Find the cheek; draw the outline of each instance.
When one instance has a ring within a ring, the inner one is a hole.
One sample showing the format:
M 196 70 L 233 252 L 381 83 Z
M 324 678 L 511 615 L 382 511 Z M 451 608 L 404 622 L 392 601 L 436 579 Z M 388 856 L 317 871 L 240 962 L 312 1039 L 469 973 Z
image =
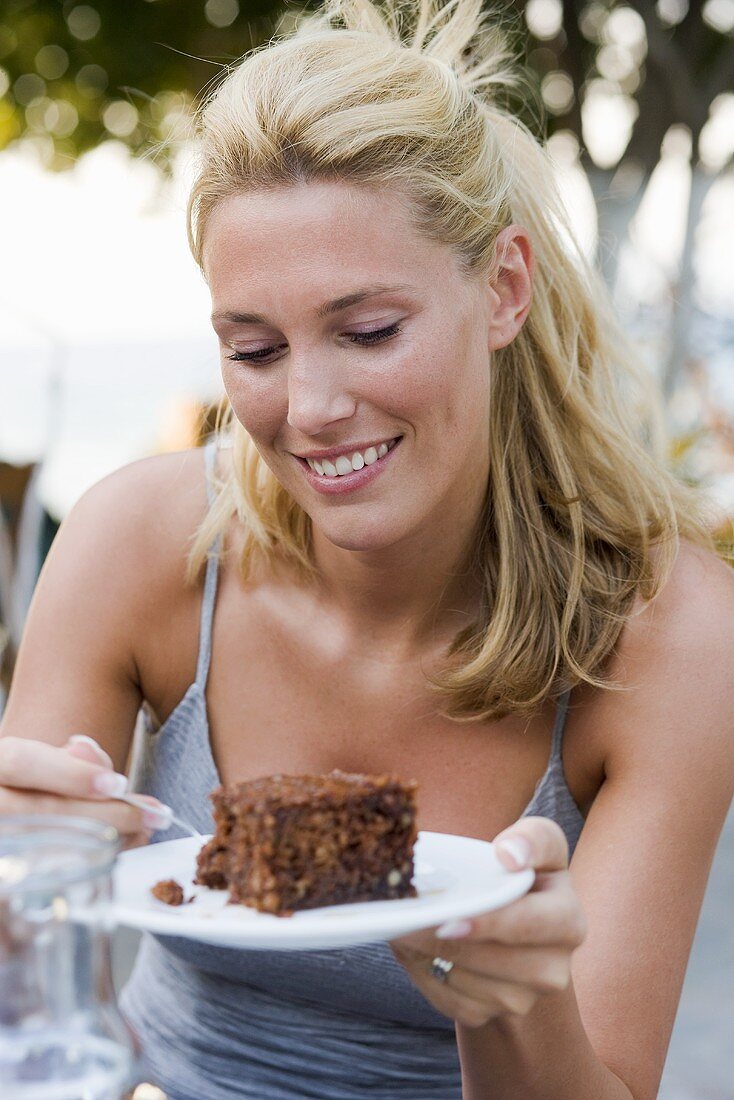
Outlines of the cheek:
M 417 423 L 430 424 L 442 432 L 453 445 L 459 440 L 468 442 L 488 421 L 490 368 L 488 352 L 475 340 L 431 343 L 431 355 L 422 350 L 405 367 L 402 388 L 402 398 L 407 408 L 412 411 Z
M 447 429 L 469 442 L 488 424 L 489 410 L 491 366 L 489 353 L 476 330 L 468 327 L 463 340 L 459 341 L 460 353 L 451 358 L 444 382 L 444 396 L 445 400 L 444 415 Z
M 272 374 L 251 372 L 225 367 L 222 371 L 224 387 L 236 418 L 254 439 L 265 441 L 274 437 L 287 415 L 287 396 Z

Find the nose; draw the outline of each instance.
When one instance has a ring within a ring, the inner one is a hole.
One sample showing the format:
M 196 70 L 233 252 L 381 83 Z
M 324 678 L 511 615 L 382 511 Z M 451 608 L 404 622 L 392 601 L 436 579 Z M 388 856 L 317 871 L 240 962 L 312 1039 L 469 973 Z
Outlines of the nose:
M 356 409 L 356 400 L 345 386 L 344 367 L 340 370 L 336 364 L 329 364 L 326 359 L 312 356 L 308 359 L 292 357 L 288 377 L 288 408 L 287 423 L 295 430 L 305 435 L 316 437 L 335 422 L 352 417 Z

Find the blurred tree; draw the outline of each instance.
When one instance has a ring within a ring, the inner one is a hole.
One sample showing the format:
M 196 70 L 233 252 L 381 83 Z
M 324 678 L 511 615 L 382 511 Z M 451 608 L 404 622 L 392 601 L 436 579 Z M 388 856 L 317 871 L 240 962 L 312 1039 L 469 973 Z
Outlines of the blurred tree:
M 706 195 L 717 172 L 725 170 L 734 152 L 734 0 L 644 0 L 634 5 L 605 0 L 500 0 L 500 11 L 523 43 L 531 81 L 546 113 L 544 129 L 567 143 L 587 174 L 597 204 L 600 266 L 611 286 L 615 281 L 620 248 L 672 130 L 678 126 L 690 144 L 691 181 L 686 232 L 676 284 L 672 289 L 671 355 L 663 376 L 669 394 L 688 355 L 687 336 L 692 293 L 694 231 Z M 71 167 L 81 152 L 112 136 L 138 153 L 154 154 L 161 167 L 187 130 L 193 102 L 234 60 L 271 37 L 279 24 L 286 30 L 303 10 L 315 6 L 316 0 L 225 0 L 97 0 L 0 0 L 0 149 L 18 140 L 33 142 L 44 163 L 53 168 Z M 537 112 L 529 99 L 520 107 L 535 128 Z M 730 133 L 721 139 L 727 119 Z
M 71 166 L 80 153 L 111 137 L 121 140 L 137 153 L 179 136 L 194 97 L 230 63 L 271 34 L 277 4 L 270 0 L 195 0 L 94 0 L 88 4 L 71 0 L 0 0 L 0 149 L 20 138 L 33 140 L 46 164 L 57 169 Z
M 78 154 L 112 135 L 139 152 L 177 132 L 178 122 L 193 100 L 224 67 L 270 37 L 282 17 L 287 25 L 315 0 L 284 4 L 274 0 L 101 0 L 0 0 L 0 149 L 19 138 L 36 138 L 46 161 L 56 167 L 70 166 Z M 662 141 L 671 124 L 685 124 L 692 134 L 695 161 L 701 134 L 716 98 L 734 90 L 734 0 L 646 0 L 633 6 L 601 0 L 531 0 L 506 4 L 502 8 L 515 14 L 517 27 L 527 26 L 527 63 L 548 114 L 548 131 L 568 130 L 578 138 L 583 163 L 605 193 L 616 176 L 618 191 L 638 193 L 632 182 L 649 177 L 658 160 Z M 594 131 L 608 129 L 614 121 L 622 143 L 594 139 Z
M 610 286 L 615 284 L 620 248 L 671 133 L 678 129 L 678 144 L 689 142 L 690 183 L 684 240 L 675 285 L 670 288 L 672 311 L 669 357 L 662 372 L 664 389 L 670 397 L 689 356 L 690 317 L 692 308 L 694 236 L 705 198 L 718 175 L 732 166 L 734 136 L 734 0 L 644 0 L 634 5 L 576 0 L 531 0 L 517 5 L 538 45 L 529 55 L 536 71 L 545 68 L 540 90 L 557 130 L 568 129 L 578 142 L 580 162 L 590 182 L 597 207 L 600 266 Z M 721 135 L 725 116 L 729 136 Z

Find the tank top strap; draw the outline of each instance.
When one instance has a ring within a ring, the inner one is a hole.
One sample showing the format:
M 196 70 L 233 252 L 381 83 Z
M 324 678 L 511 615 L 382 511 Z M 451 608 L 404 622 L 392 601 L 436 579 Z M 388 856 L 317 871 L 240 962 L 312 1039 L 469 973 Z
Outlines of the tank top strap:
M 562 745 L 571 693 L 571 688 L 559 695 L 556 711 L 552 740 L 551 757 L 551 762 L 560 758 L 562 753 Z
M 208 553 L 200 620 L 199 650 L 197 663 L 196 682 L 202 689 L 206 686 L 211 658 L 212 640 L 212 628 L 217 589 L 219 560 L 222 538 L 221 534 L 216 537 Z M 207 442 L 204 449 L 207 498 L 210 507 L 215 499 L 214 479 L 217 449 L 217 440 L 215 435 Z

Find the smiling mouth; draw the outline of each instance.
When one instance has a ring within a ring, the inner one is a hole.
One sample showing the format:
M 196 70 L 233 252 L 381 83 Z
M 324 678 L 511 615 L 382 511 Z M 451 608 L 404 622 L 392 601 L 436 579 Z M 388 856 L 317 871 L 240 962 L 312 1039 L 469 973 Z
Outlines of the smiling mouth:
M 337 478 L 353 473 L 378 462 L 388 454 L 402 437 L 398 436 L 389 441 L 368 448 L 361 452 L 357 451 L 340 455 L 333 460 L 329 459 L 311 459 L 298 457 L 301 462 L 308 465 L 313 472 L 324 478 Z

